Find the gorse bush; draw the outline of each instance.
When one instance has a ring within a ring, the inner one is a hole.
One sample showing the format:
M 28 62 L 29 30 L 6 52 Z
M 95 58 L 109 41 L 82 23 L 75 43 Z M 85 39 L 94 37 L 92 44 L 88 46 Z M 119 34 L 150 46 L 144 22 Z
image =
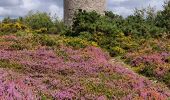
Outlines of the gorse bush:
M 125 21 L 125 27 L 122 29 L 125 34 L 134 36 L 135 37 L 161 37 L 161 33 L 164 31 L 163 29 L 158 27 L 153 24 L 147 22 L 147 20 L 135 15 L 136 16 L 128 16 Z
M 11 32 L 15 32 L 23 30 L 26 30 L 27 28 L 28 27 L 22 24 L 17 22 L 13 23 L 9 22 L 10 23 L 1 23 L 0 26 L 0 31 L 2 32 L 6 32 L 6 34 Z
M 79 35 L 80 32 L 88 32 L 92 34 L 98 32 L 102 32 L 108 35 L 109 34 L 117 34 L 121 32 L 122 32 L 127 36 L 131 35 L 135 37 L 161 37 L 161 33 L 165 32 L 164 28 L 156 26 L 156 15 L 154 11 L 151 7 L 148 7 L 148 9 L 136 10 L 135 11 L 134 15 L 131 15 L 126 18 L 124 18 L 121 16 L 114 14 L 111 12 L 105 12 L 105 16 L 102 16 L 93 11 L 94 12 L 88 12 L 80 10 L 75 14 L 75 16 L 72 28 L 73 31 L 71 35 L 74 36 Z
M 95 12 L 90 12 L 82 11 L 80 10 L 76 15 L 75 19 L 74 17 L 74 22 L 72 27 L 72 31 L 71 34 L 67 34 L 65 35 L 72 36 L 77 36 L 83 39 L 87 39 L 89 41 L 93 41 L 103 48 L 104 48 L 109 51 L 111 55 L 115 56 L 116 55 L 122 54 L 126 52 L 126 50 L 131 49 L 129 48 L 134 47 L 135 43 L 133 43 L 131 37 L 130 39 L 129 35 L 123 33 L 123 31 L 129 26 L 123 26 L 126 25 L 125 18 L 124 20 L 122 16 L 116 15 L 111 12 L 106 12 L 106 16 L 102 16 L 98 14 Z
M 98 32 L 102 32 L 106 34 L 111 34 L 120 32 L 120 31 L 115 24 L 115 22 L 110 20 L 108 17 L 102 16 L 95 12 L 96 11 L 88 12 L 80 10 L 79 10 L 79 12 L 77 12 L 75 16 L 77 17 L 74 18 L 73 27 L 72 25 L 73 35 L 72 33 L 73 37 L 75 35 L 79 35 L 80 32 L 88 32 L 92 34 Z
M 35 40 L 37 40 L 42 44 L 40 45 L 47 46 L 55 46 L 57 44 L 54 38 L 51 37 L 47 35 L 34 35 L 34 37 L 38 39 Z
M 133 15 L 131 15 L 125 18 L 119 15 L 117 15 L 109 11 L 105 12 L 105 16 L 100 15 L 95 12 L 96 11 L 88 12 L 81 10 L 79 10 L 75 15 L 71 31 L 67 32 L 66 36 L 73 36 L 73 37 L 77 36 L 83 39 L 87 39 L 89 41 L 93 41 L 97 43 L 100 47 L 104 48 L 108 51 L 109 51 L 111 55 L 115 56 L 123 54 L 130 50 L 133 50 L 139 46 L 137 39 L 138 40 L 154 38 L 160 38 L 164 37 L 167 38 L 165 34 L 167 34 L 166 32 L 167 28 L 165 27 L 161 27 L 157 24 L 158 22 L 158 18 L 159 14 L 151 7 L 149 6 L 148 8 L 142 9 L 136 9 Z M 166 7 L 169 4 L 165 4 Z M 165 10 L 168 8 L 164 7 L 166 8 Z

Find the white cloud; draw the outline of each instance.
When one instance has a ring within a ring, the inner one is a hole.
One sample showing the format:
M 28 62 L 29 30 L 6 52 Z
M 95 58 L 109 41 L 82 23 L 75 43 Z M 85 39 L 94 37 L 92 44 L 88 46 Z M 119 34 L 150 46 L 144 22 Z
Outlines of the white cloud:
M 51 5 L 49 8 L 49 12 L 50 12 L 52 16 L 56 16 L 60 19 L 64 18 L 63 17 L 63 9 L 58 6 L 54 5 Z
M 22 2 L 22 0 L 0 0 L 0 6 L 2 7 L 15 6 L 20 5 Z
M 133 10 L 132 9 L 128 9 L 124 7 L 114 7 L 116 8 L 112 8 L 114 9 L 113 12 L 120 15 L 126 16 L 132 14 L 133 14 Z
M 33 10 L 37 9 L 38 11 L 38 8 L 41 4 L 42 3 L 38 0 L 23 0 L 23 4 L 19 6 L 23 9 L 29 10 Z
M 107 9 L 117 13 L 118 14 L 125 16 L 127 16 L 131 14 L 133 14 L 134 9 L 136 8 L 141 9 L 141 8 L 145 8 L 150 5 L 152 7 L 157 8 L 154 10 L 160 10 L 162 9 L 162 5 L 163 5 L 165 0 L 109 0 L 107 3 L 107 7 L 108 7 Z
M 11 11 L 3 8 L 4 7 L 0 7 L 0 15 L 7 15 L 11 13 Z

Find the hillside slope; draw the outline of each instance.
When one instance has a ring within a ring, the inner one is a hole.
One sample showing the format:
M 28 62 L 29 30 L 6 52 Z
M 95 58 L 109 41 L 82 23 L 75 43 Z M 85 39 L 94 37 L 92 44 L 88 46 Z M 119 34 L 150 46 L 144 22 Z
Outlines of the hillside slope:
M 60 36 L 40 35 L 30 33 L 22 35 L 21 34 L 3 35 L 0 36 L 0 99 L 11 100 L 37 100 L 41 99 L 43 100 L 50 99 L 48 100 L 59 99 L 74 99 L 72 100 L 79 99 L 84 100 L 88 99 L 105 100 L 109 99 L 132 100 L 146 99 L 165 100 L 170 96 L 170 92 L 166 86 L 162 84 L 155 83 L 151 81 L 146 78 L 139 75 L 128 69 L 126 65 L 112 60 L 110 56 L 105 52 L 99 48 L 92 45 L 85 45 L 89 43 L 85 41 L 82 42 L 76 39 L 71 39 L 80 42 L 79 46 L 84 48 L 77 48 L 77 45 L 71 42 L 68 42 L 69 39 Z

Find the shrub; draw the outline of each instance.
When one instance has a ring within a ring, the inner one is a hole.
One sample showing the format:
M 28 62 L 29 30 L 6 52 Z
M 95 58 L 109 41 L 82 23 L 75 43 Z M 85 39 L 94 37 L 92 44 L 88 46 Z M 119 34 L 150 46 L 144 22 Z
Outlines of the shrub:
M 90 45 L 90 43 L 86 41 L 79 38 L 69 38 L 64 40 L 66 45 L 69 46 L 71 46 L 75 48 L 75 49 L 84 48 L 89 45 Z
M 79 35 L 80 33 L 79 38 L 86 39 L 89 41 L 93 40 L 93 35 L 91 33 L 87 32 L 80 32 Z

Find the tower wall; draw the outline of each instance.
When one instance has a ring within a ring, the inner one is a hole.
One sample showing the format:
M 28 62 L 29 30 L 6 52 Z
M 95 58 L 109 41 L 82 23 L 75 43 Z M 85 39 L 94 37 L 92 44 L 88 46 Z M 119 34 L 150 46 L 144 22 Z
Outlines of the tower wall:
M 106 0 L 64 0 L 64 22 L 67 26 L 71 26 L 73 22 L 74 13 L 79 9 L 80 9 L 88 11 L 95 11 L 101 14 L 105 14 L 104 13 L 106 6 Z

